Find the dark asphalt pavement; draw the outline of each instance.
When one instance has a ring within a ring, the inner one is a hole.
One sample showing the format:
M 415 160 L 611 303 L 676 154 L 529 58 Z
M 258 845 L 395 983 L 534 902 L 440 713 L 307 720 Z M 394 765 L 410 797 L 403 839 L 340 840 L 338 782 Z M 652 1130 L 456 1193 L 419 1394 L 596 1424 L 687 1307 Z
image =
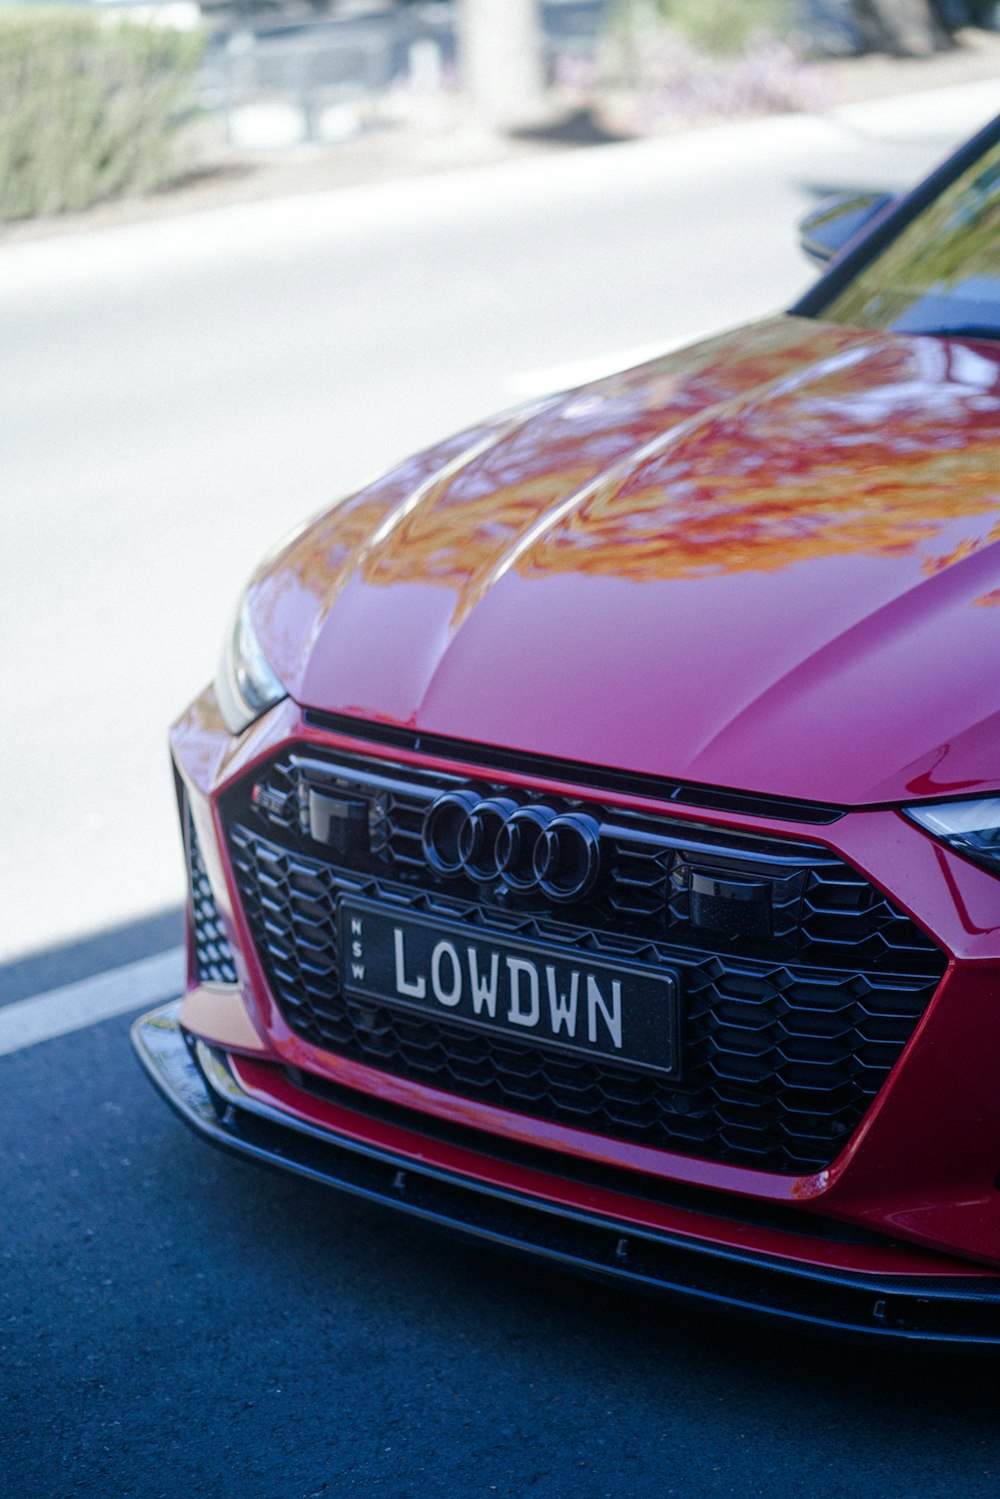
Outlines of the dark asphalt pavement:
M 0 1113 L 7 1192 L 0 1239 L 0 1492 L 8 1499 L 96 1496 L 294 1499 L 345 1494 L 512 1496 L 825 1496 L 996 1495 L 1000 1487 L 1000 1430 L 995 1417 L 1000 1364 L 907 1351 L 877 1354 L 684 1315 L 441 1238 L 420 1226 L 217 1154 L 190 1134 L 158 1099 L 132 1059 L 124 1018 L 0 1059 Z
M 179 945 L 183 939 L 183 914 L 179 906 L 92 935 L 82 940 L 59 944 L 39 953 L 33 953 L 0 966 L 0 1007 L 24 999 L 89 978 Z

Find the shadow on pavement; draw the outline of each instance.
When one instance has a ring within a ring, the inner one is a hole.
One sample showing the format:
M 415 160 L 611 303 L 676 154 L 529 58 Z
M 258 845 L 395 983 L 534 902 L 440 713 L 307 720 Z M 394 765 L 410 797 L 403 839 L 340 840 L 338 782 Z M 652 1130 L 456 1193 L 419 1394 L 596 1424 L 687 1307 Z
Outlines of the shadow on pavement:
M 0 966 L 0 1006 L 52 990 L 180 945 L 183 935 L 183 913 L 181 907 L 173 907 L 75 941 L 30 954 Z

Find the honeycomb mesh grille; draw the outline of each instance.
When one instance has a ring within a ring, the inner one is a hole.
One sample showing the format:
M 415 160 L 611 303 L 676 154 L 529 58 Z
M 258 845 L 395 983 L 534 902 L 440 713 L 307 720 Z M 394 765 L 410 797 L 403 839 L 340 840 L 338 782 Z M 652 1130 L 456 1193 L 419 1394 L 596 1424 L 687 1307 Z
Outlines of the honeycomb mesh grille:
M 566 910 L 456 880 L 435 879 L 419 851 L 424 808 L 444 787 L 464 782 L 398 767 L 367 781 L 365 768 L 338 758 L 335 766 L 292 754 L 229 793 L 224 812 L 235 874 L 254 941 L 277 1002 L 293 1031 L 324 1049 L 432 1087 L 610 1136 L 773 1171 L 797 1173 L 819 1169 L 834 1159 L 861 1119 L 924 1012 L 945 966 L 944 955 L 888 898 L 828 851 L 808 843 L 602 811 L 602 843 L 608 843 L 612 875 L 592 901 Z M 681 975 L 684 1072 L 680 1082 L 611 1061 L 556 1053 L 515 1038 L 345 995 L 340 988 L 336 916 L 338 899 L 347 892 L 468 926 L 481 936 L 514 937 L 597 958 L 671 967 Z M 691 872 L 703 867 L 767 876 L 775 918 L 767 935 L 706 933 L 691 921 Z M 322 849 L 308 836 L 308 789 L 318 784 L 367 799 L 367 818 L 354 843 Z
M 225 984 L 237 984 L 237 975 L 233 955 L 212 893 L 199 843 L 190 811 L 186 810 L 186 847 L 191 905 L 195 974 L 198 981 Z

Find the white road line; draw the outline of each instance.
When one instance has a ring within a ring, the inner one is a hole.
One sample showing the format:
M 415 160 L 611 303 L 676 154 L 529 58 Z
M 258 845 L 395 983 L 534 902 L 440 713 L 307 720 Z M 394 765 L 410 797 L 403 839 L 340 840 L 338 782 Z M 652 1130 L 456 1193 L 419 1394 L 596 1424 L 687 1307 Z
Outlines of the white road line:
M 178 947 L 54 990 L 0 1007 L 0 1057 L 179 994 L 184 986 L 183 948 Z

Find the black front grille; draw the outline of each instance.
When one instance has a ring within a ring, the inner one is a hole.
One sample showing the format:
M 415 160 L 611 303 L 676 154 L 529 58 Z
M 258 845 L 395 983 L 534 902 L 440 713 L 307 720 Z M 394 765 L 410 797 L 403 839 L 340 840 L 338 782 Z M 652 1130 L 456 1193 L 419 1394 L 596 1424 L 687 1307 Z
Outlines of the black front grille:
M 185 805 L 184 811 L 186 851 L 191 905 L 195 976 L 199 982 L 237 984 L 237 976 L 232 951 L 211 889 L 190 811 Z
M 815 844 L 585 805 L 599 824 L 605 878 L 582 903 L 553 907 L 544 897 L 432 874 L 419 839 L 426 809 L 441 791 L 466 785 L 461 779 L 375 761 L 290 753 L 228 792 L 223 807 L 236 878 L 262 963 L 289 1026 L 319 1047 L 437 1088 L 645 1145 L 785 1172 L 817 1170 L 834 1158 L 857 1125 L 915 1027 L 944 969 L 944 955 L 886 896 L 840 859 Z M 679 1083 L 615 1062 L 553 1052 L 524 1040 L 344 995 L 340 989 L 335 914 L 339 896 L 347 891 L 490 932 L 593 956 L 670 967 L 682 974 L 685 1066 Z M 766 902 L 767 921 L 728 920 L 725 907 L 699 906 L 696 897 L 705 879 L 753 886 Z M 310 791 L 337 797 L 352 813 L 322 845 L 310 836 Z M 545 798 L 557 811 L 576 805 Z

